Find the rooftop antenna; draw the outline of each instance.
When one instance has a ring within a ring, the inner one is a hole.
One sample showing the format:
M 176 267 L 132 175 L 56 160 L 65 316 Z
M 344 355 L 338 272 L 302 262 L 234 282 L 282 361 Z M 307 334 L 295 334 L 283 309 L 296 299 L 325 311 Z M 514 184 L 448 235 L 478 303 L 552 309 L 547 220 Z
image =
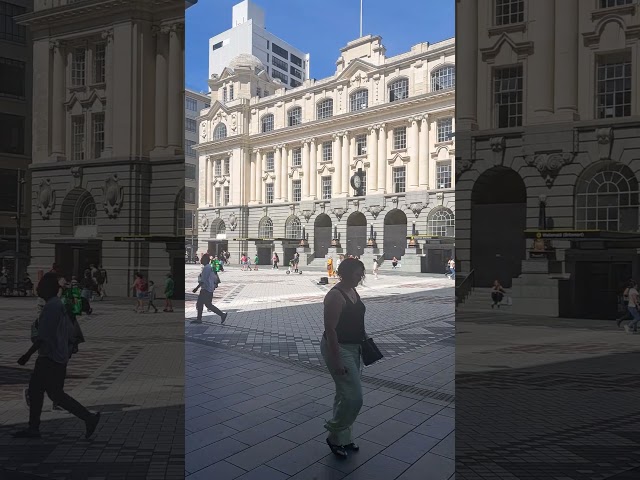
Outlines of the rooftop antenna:
M 363 0 L 360 0 L 360 37 L 362 37 L 362 20 Z

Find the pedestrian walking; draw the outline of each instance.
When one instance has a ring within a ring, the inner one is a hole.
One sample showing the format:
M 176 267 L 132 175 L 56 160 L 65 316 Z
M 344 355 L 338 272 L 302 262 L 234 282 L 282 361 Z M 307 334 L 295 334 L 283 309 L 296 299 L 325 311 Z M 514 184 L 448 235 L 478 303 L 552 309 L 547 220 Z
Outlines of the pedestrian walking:
M 491 297 L 493 302 L 491 306 L 493 309 L 496 305 L 499 309 L 502 301 L 506 292 L 498 280 L 495 280 L 491 291 Z
M 199 285 L 194 290 L 194 294 L 198 287 L 201 289 L 196 303 L 197 311 L 197 320 L 193 321 L 193 323 L 202 323 L 202 314 L 204 306 L 221 317 L 221 323 L 225 322 L 228 314 L 223 312 L 213 305 L 212 300 L 214 291 L 220 282 L 220 279 L 216 272 L 211 268 L 209 257 L 207 254 L 203 254 L 201 261 L 204 267 L 199 277 Z
M 39 317 L 35 341 L 29 350 L 18 360 L 18 364 L 24 366 L 37 350 L 38 354 L 28 388 L 29 412 L 29 421 L 28 428 L 14 433 L 13 438 L 40 438 L 40 421 L 45 393 L 57 405 L 73 414 L 85 423 L 85 438 L 89 439 L 95 431 L 100 419 L 100 413 L 93 414 L 77 401 L 64 392 L 67 364 L 72 354 L 76 331 L 58 294 L 60 289 L 58 276 L 51 271 L 43 276 L 37 287 L 38 294 L 45 302 Z
M 258 271 L 259 257 L 257 253 L 256 253 L 254 257 L 254 270 Z
M 298 269 L 300 257 L 298 252 L 296 252 L 294 256 L 294 272 L 297 273 L 298 273 Z
M 450 258 L 447 263 L 449 271 L 449 274 L 448 272 L 447 277 L 453 280 L 455 280 L 455 260 L 452 258 Z
M 81 292 L 82 312 L 89 315 L 92 313 L 91 302 L 96 285 L 89 269 L 84 271 L 84 276 L 80 284 Z
M 174 294 L 174 281 L 171 273 L 167 273 L 165 283 L 165 308 L 162 310 L 165 312 L 173 312 L 172 301 Z
M 107 271 L 103 267 L 101 263 L 98 267 L 98 279 L 97 277 L 98 285 L 98 293 L 102 301 L 107 295 L 105 286 L 108 281 Z
M 133 285 L 133 289 L 136 297 L 136 308 L 133 310 L 137 313 L 144 313 L 144 300 L 147 295 L 148 285 L 144 277 L 140 272 L 135 272 L 135 280 Z
M 326 295 L 324 301 L 324 320 L 325 330 L 320 344 L 321 352 L 335 384 L 335 394 L 332 419 L 325 423 L 325 428 L 329 433 L 326 440 L 332 452 L 340 458 L 347 458 L 347 451 L 358 451 L 359 447 L 353 441 L 353 426 L 363 404 L 361 381 L 361 373 L 363 365 L 361 343 L 366 338 L 365 325 L 365 316 L 366 308 L 355 289 L 365 278 L 365 267 L 361 261 L 349 258 L 341 262 L 338 274 L 340 280 Z
M 155 290 L 155 286 L 154 282 L 150 280 L 149 282 L 148 291 L 148 297 L 147 312 L 150 312 L 151 307 L 152 308 L 154 309 L 154 313 L 158 313 L 158 310 L 154 303 L 156 296 Z
M 241 257 L 241 271 L 246 271 L 247 263 L 248 263 L 247 258 L 247 256 L 243 253 Z
M 373 262 L 373 273 L 375 277 L 376 281 L 378 278 L 379 264 L 377 258 L 374 257 Z
M 640 321 L 640 310 L 639 312 L 640 301 L 637 282 L 632 281 L 628 294 L 628 309 L 633 318 L 628 324 L 624 326 L 626 332 L 630 334 L 636 334 L 638 330 L 638 324 Z
M 273 269 L 279 269 L 278 265 L 279 261 L 279 257 L 277 253 L 275 251 L 272 258 L 273 264 Z
M 227 266 L 228 265 L 230 264 L 230 252 L 226 251 L 225 258 Z
M 622 294 L 621 302 L 621 306 L 623 311 L 623 316 L 617 319 L 617 326 L 620 327 L 622 322 L 633 319 L 632 315 L 628 308 L 629 300 L 629 292 L 634 282 L 632 279 L 629 279 L 624 288 Z

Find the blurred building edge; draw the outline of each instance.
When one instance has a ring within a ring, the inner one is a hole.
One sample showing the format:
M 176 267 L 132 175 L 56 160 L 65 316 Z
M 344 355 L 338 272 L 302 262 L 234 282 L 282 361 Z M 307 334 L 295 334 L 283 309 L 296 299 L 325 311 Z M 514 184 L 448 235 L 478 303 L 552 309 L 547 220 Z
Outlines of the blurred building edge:
M 460 309 L 490 308 L 489 286 L 497 279 L 512 291 L 514 313 L 591 318 L 616 318 L 624 283 L 640 274 L 640 164 L 637 153 L 640 135 L 639 57 L 640 8 L 635 0 L 580 1 L 576 0 L 505 0 L 486 2 L 458 0 L 456 14 L 458 74 L 456 114 L 457 118 L 456 201 L 459 214 L 456 229 L 459 282 L 475 283 L 475 291 Z
M 0 250 L 0 268 L 6 272 L 8 279 L 8 285 L 14 285 L 16 280 L 21 281 L 27 266 L 29 256 L 31 196 L 24 186 L 19 192 L 19 179 L 23 177 L 27 186 L 29 182 L 31 157 L 31 149 L 32 55 L 30 34 L 25 27 L 15 22 L 17 17 L 33 10 L 33 0 L 0 1 Z M 19 245 L 16 243 L 19 223 L 20 227 Z M 16 257 L 18 271 L 16 276 Z
M 33 12 L 20 17 L 19 22 L 30 30 L 33 37 L 34 87 L 33 130 L 32 193 L 33 198 L 30 272 L 34 275 L 50 269 L 53 262 L 58 263 L 67 276 L 79 275 L 91 264 L 102 264 L 109 274 L 108 294 L 114 296 L 130 295 L 134 272 L 139 271 L 160 285 L 168 272 L 175 272 L 176 292 L 183 292 L 184 266 L 184 3 L 179 0 L 36 0 Z

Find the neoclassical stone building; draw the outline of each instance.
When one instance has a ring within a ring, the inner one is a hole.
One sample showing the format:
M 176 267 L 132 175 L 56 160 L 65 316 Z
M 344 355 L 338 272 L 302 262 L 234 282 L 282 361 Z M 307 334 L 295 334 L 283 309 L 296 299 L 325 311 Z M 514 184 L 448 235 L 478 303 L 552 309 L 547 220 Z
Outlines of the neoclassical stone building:
M 176 292 L 183 292 L 184 244 L 184 73 L 184 2 L 177 0 L 108 0 L 100 2 L 88 0 L 35 0 L 33 13 L 22 16 L 20 21 L 32 31 L 33 39 L 34 77 L 33 125 L 31 273 L 47 272 L 56 261 L 68 276 L 79 276 L 90 263 L 102 264 L 109 273 L 109 295 L 130 295 L 134 271 L 140 271 L 160 285 L 168 271 L 176 272 Z
M 379 36 L 365 36 L 349 43 L 341 50 L 334 76 L 320 80 L 306 80 L 302 86 L 287 91 L 269 75 L 258 58 L 241 54 L 218 76 L 210 79 L 212 104 L 200 117 L 200 142 L 197 148 L 200 168 L 199 209 L 199 250 L 213 253 L 228 248 L 236 262 L 242 252 L 258 256 L 265 265 L 275 250 L 285 263 L 299 250 L 303 264 L 325 265 L 326 256 L 357 254 L 369 263 L 375 257 L 401 258 L 405 270 L 440 272 L 453 247 L 454 195 L 451 174 L 454 161 L 454 39 L 432 44 L 420 43 L 401 55 L 387 57 Z
M 519 0 L 457 0 L 458 64 L 456 199 L 458 215 L 456 228 L 458 267 L 463 277 L 473 272 L 464 288 L 473 282 L 478 288 L 466 303 L 468 308 L 479 300 L 486 309 L 489 303 L 488 287 L 495 278 L 512 289 L 513 311 L 546 315 L 607 318 L 616 316 L 617 296 L 625 279 L 640 276 L 640 153 L 640 104 L 638 67 L 640 60 L 640 13 L 637 1 L 619 0 Z

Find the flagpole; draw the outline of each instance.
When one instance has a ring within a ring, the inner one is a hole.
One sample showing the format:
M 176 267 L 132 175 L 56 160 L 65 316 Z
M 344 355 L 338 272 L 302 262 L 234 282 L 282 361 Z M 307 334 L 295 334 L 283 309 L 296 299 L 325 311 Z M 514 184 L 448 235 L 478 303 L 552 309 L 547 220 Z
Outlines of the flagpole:
M 362 37 L 362 16 L 363 0 L 360 0 L 360 37 Z

